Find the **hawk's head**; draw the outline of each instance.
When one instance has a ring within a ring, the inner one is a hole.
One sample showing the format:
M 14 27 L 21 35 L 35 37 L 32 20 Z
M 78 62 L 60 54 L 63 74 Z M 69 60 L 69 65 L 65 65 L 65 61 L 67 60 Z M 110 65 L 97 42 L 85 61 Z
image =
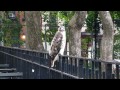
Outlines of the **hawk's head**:
M 65 31 L 64 21 L 59 21 L 58 26 L 59 26 L 58 31 Z
M 65 31 L 65 26 L 60 26 L 58 29 L 58 31 L 63 32 L 61 31 Z

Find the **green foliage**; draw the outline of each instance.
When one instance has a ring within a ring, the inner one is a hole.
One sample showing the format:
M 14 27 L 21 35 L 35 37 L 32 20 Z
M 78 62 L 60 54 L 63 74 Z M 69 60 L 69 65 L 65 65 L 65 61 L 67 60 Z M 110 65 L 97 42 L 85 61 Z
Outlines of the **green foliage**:
M 74 11 L 59 11 L 57 15 L 59 18 L 65 21 L 65 24 L 69 24 L 68 23 L 74 14 Z
M 88 11 L 88 15 L 86 21 L 87 28 L 87 32 L 92 32 L 93 31 L 94 21 L 95 15 L 95 11 Z
M 81 41 L 81 48 L 83 49 L 87 49 L 88 47 L 89 42 L 90 43 L 92 39 L 89 37 L 84 37 L 86 38 L 82 38 Z
M 117 28 L 118 33 L 114 35 L 114 52 L 119 52 L 120 46 L 120 23 L 114 23 L 116 28 Z M 120 11 L 110 11 L 110 13 L 112 17 L 112 19 L 116 19 L 120 20 Z M 115 55 L 114 56 L 115 58 Z
M 120 47 L 120 29 L 118 29 L 118 33 L 114 36 L 114 51 L 117 51 L 115 52 L 119 51 Z
M 94 21 L 95 17 L 95 12 L 93 11 L 88 11 L 88 15 L 86 19 L 86 22 L 87 28 L 86 32 L 91 33 L 93 32 Z M 81 48 L 83 49 L 87 49 L 88 48 L 88 44 L 91 42 L 92 38 L 88 37 L 84 37 L 86 38 L 81 39 Z
M 48 16 L 48 14 L 43 13 L 43 18 L 46 19 L 44 20 L 48 22 L 50 26 L 49 30 L 47 30 L 45 35 L 44 33 L 43 36 L 44 38 L 45 36 L 46 35 L 46 40 L 47 42 L 51 42 L 51 41 L 55 34 L 57 30 L 57 26 L 56 28 L 57 24 L 57 18 L 61 18 L 60 19 L 65 21 L 66 32 L 67 38 L 67 43 L 69 40 L 69 36 L 70 38 L 69 33 L 68 24 L 74 14 L 74 11 L 57 11 L 59 12 L 53 11 L 55 12 L 51 11 L 50 12 L 50 16 Z M 92 11 L 88 12 L 88 18 L 86 19 L 88 28 L 88 31 L 86 32 L 91 32 L 93 28 L 94 17 L 94 13 L 95 12 Z M 91 38 L 87 37 L 83 39 L 82 40 L 82 47 L 83 49 L 87 49 L 87 46 L 88 44 L 91 40 Z M 48 17 L 50 17 L 49 21 L 48 18 Z
M 69 36 L 70 38 L 69 33 L 68 24 L 74 14 L 74 11 L 59 11 L 57 15 L 58 15 L 58 16 L 61 20 L 65 21 L 64 26 L 65 24 L 66 32 L 66 41 L 69 42 Z
M 54 37 L 55 34 L 58 29 L 57 24 L 57 12 L 55 11 L 51 11 L 53 12 L 50 12 L 48 24 L 49 24 L 49 30 L 47 30 L 46 35 L 50 35 L 46 37 L 48 37 L 47 41 L 48 39 L 48 42 L 51 42 L 53 37 Z
M 110 11 L 110 12 L 112 19 L 116 19 L 120 18 L 120 11 Z
M 46 40 L 47 42 L 51 42 L 51 41 L 55 34 L 57 30 L 57 21 L 58 17 L 63 20 L 65 21 L 66 28 L 67 34 L 67 41 L 69 41 L 69 31 L 67 27 L 70 20 L 74 14 L 74 11 L 47 11 L 42 13 L 43 15 L 43 17 L 45 20 L 46 21 L 50 24 L 50 26 L 49 30 L 46 31 Z M 95 15 L 95 11 L 88 11 L 88 15 L 86 19 L 87 31 L 85 31 L 91 33 L 95 31 L 93 30 Z M 86 37 L 81 40 L 82 45 L 82 49 L 87 49 L 87 45 L 90 41 L 91 43 L 92 38 Z M 113 19 L 119 19 L 120 17 L 120 11 L 110 11 L 111 15 Z M 119 35 L 115 35 L 114 41 L 119 40 L 120 38 Z M 117 45 L 114 46 L 115 50 L 119 48 L 120 45 L 115 44 Z M 50 16 L 48 15 L 50 14 L 46 14 L 44 13 L 48 12 L 52 14 Z M 45 34 L 43 34 L 43 37 L 45 37 Z M 49 18 L 49 17 L 50 17 L 50 21 Z
M 95 13 L 94 11 L 88 11 L 88 16 L 86 20 L 87 28 L 87 32 L 92 32 L 93 30 L 94 21 Z M 117 51 L 120 49 L 120 32 L 119 27 L 118 30 L 117 28 L 118 32 L 114 37 L 114 51 L 118 52 Z M 110 11 L 110 12 L 112 19 L 120 19 L 120 11 Z M 86 43 L 88 41 L 86 37 L 86 40 L 82 41 L 86 46 L 85 42 Z M 116 24 L 114 23 L 116 27 L 118 27 L 120 26 L 120 23 Z M 84 46 L 83 44 L 83 48 L 87 48 Z
M 13 21 L 9 19 L 5 19 L 4 21 L 3 19 L 3 23 L 1 29 L 2 32 L 1 37 L 2 37 L 4 41 L 4 45 L 7 46 L 11 46 L 15 44 L 19 44 L 20 45 L 24 43 L 19 39 L 20 37 L 20 32 L 22 27 L 18 21 Z
M 42 35 L 45 39 L 46 36 L 46 41 L 50 43 L 55 34 L 58 29 L 58 24 L 57 26 L 58 22 L 58 18 L 60 18 L 60 19 L 65 21 L 65 25 L 67 34 L 67 41 L 70 41 L 68 40 L 69 36 L 68 28 L 67 28 L 69 20 L 70 20 L 74 13 L 71 11 L 49 11 L 51 12 L 45 11 L 47 12 L 42 12 L 42 14 L 45 22 L 46 21 L 47 21 L 49 25 L 49 30 L 46 31 L 46 35 L 45 33 L 42 33 Z M 44 38 L 43 42 L 45 40 Z M 51 14 L 46 14 L 49 13 Z

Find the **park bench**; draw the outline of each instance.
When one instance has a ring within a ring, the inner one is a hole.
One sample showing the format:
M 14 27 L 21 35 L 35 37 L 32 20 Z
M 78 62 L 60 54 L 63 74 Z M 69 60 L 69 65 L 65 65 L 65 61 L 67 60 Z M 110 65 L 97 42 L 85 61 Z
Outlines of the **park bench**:
M 0 64 L 0 79 L 18 79 L 22 77 L 23 75 L 23 73 L 21 72 L 16 72 L 16 68 L 9 68 L 9 64 Z
M 0 68 L 8 68 L 9 66 L 9 64 L 0 64 Z
M 15 72 L 16 70 L 16 68 L 9 68 L 9 64 L 0 64 L 0 72 L 4 72 L 2 73 L 9 72 Z
M 5 73 L 0 72 L 0 79 L 17 79 L 22 78 L 23 74 L 22 72 L 17 72 Z
M 5 69 L 0 69 L 0 72 L 4 73 L 7 72 L 15 72 L 16 70 L 16 68 L 3 68 Z

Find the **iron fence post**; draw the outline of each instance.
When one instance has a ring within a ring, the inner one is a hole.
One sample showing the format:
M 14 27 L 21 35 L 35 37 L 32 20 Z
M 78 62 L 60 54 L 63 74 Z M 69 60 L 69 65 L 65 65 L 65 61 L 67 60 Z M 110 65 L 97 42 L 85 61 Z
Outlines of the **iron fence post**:
M 108 63 L 106 65 L 106 79 L 112 79 L 112 64 Z
M 79 77 L 82 78 L 83 78 L 83 59 L 79 59 L 79 66 L 78 64 L 79 72 Z
M 120 72 L 119 65 L 116 65 L 116 78 L 119 79 L 119 74 Z
M 63 79 L 63 68 L 62 57 L 63 56 L 59 55 L 59 59 L 60 65 L 61 75 L 61 79 Z

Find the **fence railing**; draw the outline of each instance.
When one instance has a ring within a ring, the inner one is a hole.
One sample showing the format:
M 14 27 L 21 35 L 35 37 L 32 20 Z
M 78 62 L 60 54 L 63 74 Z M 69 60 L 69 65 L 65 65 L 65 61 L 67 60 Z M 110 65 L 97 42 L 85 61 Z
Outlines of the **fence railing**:
M 0 46 L 0 63 L 3 64 L 9 64 L 11 68 L 16 68 L 18 72 L 23 72 L 23 79 L 118 79 L 120 78 L 119 71 L 119 67 L 120 63 L 116 62 L 107 62 L 99 60 L 94 60 L 90 59 L 80 58 L 69 56 L 59 56 L 59 60 L 56 63 L 54 68 L 50 68 L 50 64 L 49 57 L 48 53 L 44 52 L 40 52 L 36 51 L 27 50 L 15 48 L 6 47 Z M 114 69 L 113 71 L 113 67 L 114 65 Z M 103 67 L 104 64 L 104 69 Z

